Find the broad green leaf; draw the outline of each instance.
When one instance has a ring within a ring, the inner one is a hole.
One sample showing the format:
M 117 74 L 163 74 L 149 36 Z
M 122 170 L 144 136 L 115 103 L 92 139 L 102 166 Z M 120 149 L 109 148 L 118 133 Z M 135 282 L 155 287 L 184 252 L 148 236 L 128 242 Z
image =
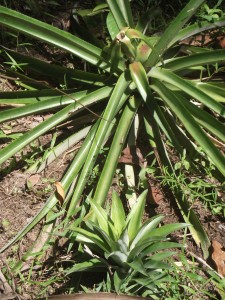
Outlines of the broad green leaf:
M 140 62 L 134 62 L 129 65 L 131 76 L 143 99 L 145 101 L 149 100 L 152 97 L 148 82 L 147 76 L 145 70 L 143 66 Z
M 150 253 L 162 250 L 174 248 L 181 248 L 185 247 L 181 244 L 173 242 L 166 241 L 162 242 L 154 243 L 145 249 L 144 250 L 142 253 L 144 255 L 150 254 Z
M 115 230 L 116 230 L 118 238 L 120 236 L 125 226 L 125 213 L 122 202 L 117 193 L 115 192 L 117 191 L 113 191 L 112 196 L 111 214 L 111 218 L 113 222 Z
M 127 227 L 128 231 L 129 239 L 130 237 L 130 242 L 132 242 L 136 236 L 141 226 L 142 219 L 144 211 L 146 199 L 146 196 L 148 191 L 146 189 L 138 198 L 136 203 L 132 208 L 130 212 L 127 217 L 126 222 Z
M 194 83 L 197 87 L 197 88 L 201 90 L 207 94 L 215 100 L 219 102 L 221 102 L 225 103 L 225 92 L 224 83 L 222 82 L 218 83 L 208 82 L 194 82 Z
M 167 241 L 168 241 L 168 238 L 163 237 L 159 236 L 152 236 L 154 237 L 149 237 L 149 238 L 144 240 L 143 242 L 138 245 L 135 246 L 130 252 L 128 256 L 128 260 L 129 262 L 135 260 L 135 257 L 142 256 L 144 256 L 143 253 L 145 253 L 145 249 L 149 249 L 147 248 L 151 246 L 151 245 L 158 244 L 162 244 Z
M 110 258 L 120 266 L 124 267 L 127 260 L 127 254 L 126 256 L 123 252 L 119 251 L 113 251 L 115 252 L 111 252 L 108 256 L 107 254 L 107 259 Z
M 178 230 L 186 228 L 188 225 L 185 223 L 175 223 L 173 224 L 167 224 L 152 230 L 149 234 L 148 237 L 159 236 L 165 237 L 169 235 L 171 233 Z
M 109 12 L 107 16 L 106 22 L 107 24 L 107 28 L 111 37 L 112 40 L 114 40 L 119 32 L 120 31 L 118 26 L 117 25 L 117 24 L 111 12 Z
M 116 1 L 121 12 L 128 26 L 132 28 L 134 27 L 133 17 L 130 4 L 129 0 L 116 0 Z
M 157 227 L 157 226 L 164 217 L 163 215 L 158 215 L 148 220 L 143 224 L 141 228 L 140 227 L 136 236 L 130 246 L 131 251 L 135 246 L 140 245 L 141 241 L 142 241 L 147 238 L 150 232 Z
M 85 243 L 89 240 L 91 241 L 91 243 L 95 244 L 101 249 L 105 252 L 108 253 L 110 249 L 106 243 L 96 234 L 93 233 L 88 230 L 86 230 L 82 228 L 76 227 L 77 228 L 71 227 L 71 230 L 77 233 L 76 239 L 78 242 Z
M 118 27 L 120 30 L 124 27 L 127 27 L 128 25 L 125 19 L 117 2 L 118 1 L 112 0 L 106 0 L 112 14 L 116 22 Z
M 108 8 L 108 5 L 105 3 L 101 3 L 97 5 L 96 5 L 94 9 L 93 8 L 93 12 L 96 12 L 100 10 L 101 11 Z
M 90 199 L 91 208 L 93 209 L 97 222 L 102 230 L 108 235 L 112 237 L 110 238 L 114 238 L 114 232 L 111 232 L 110 227 L 111 227 L 113 231 L 113 226 L 112 221 L 109 216 L 103 208 L 97 203 Z M 110 235 L 113 234 L 113 236 Z
M 94 223 L 90 221 L 86 221 L 85 223 L 88 227 L 88 228 L 92 230 L 94 234 L 98 235 L 104 242 L 107 245 L 108 249 L 114 249 L 115 247 L 113 239 L 113 231 L 110 231 L 110 224 L 109 226 L 108 225 L 110 234 L 106 234 L 108 233 L 100 227 Z M 110 219 L 109 222 L 110 223 Z
M 127 229 L 125 229 L 118 240 L 118 242 L 117 240 L 119 250 L 125 254 L 128 255 L 129 243 L 129 238 Z
M 119 294 L 121 285 L 122 285 L 123 281 L 122 279 L 121 281 L 121 276 L 120 272 L 116 271 L 115 270 L 113 277 L 113 281 L 115 288 L 116 293 Z

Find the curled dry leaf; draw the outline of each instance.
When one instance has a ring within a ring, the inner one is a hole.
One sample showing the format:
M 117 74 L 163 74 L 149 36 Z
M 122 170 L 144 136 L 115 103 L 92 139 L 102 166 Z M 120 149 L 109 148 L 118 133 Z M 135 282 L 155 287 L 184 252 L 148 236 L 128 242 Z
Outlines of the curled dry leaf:
M 56 181 L 54 184 L 56 188 L 56 196 L 62 206 L 63 203 L 65 198 L 65 194 L 64 189 L 61 183 L 61 182 Z
M 225 251 L 222 250 L 223 246 L 218 242 L 215 239 L 214 241 L 213 239 L 212 244 L 213 249 L 212 258 L 215 263 L 216 264 L 218 273 L 222 276 L 225 277 Z

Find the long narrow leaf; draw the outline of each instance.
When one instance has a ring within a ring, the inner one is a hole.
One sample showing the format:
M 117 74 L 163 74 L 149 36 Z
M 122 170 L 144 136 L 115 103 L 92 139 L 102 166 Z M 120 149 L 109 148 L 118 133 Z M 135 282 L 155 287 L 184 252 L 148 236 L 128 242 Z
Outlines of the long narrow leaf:
M 205 93 L 198 89 L 189 81 L 184 79 L 170 71 L 163 68 L 152 68 L 150 72 L 149 71 L 149 76 L 159 79 L 160 81 L 164 81 L 172 84 L 178 87 L 180 90 L 185 92 L 191 96 L 195 99 L 199 100 L 199 101 L 219 114 L 225 117 L 225 109 L 223 105 L 217 102 L 212 98 Z
M 181 96 L 180 97 L 181 101 L 182 99 L 182 104 L 187 108 L 199 124 L 209 131 L 221 140 L 221 141 L 225 143 L 225 125 L 218 120 L 210 114 L 202 109 L 198 107 L 192 103 L 188 101 Z
M 117 2 L 118 1 L 112 0 L 107 0 L 107 2 L 116 22 L 118 27 L 119 27 L 120 31 L 123 27 L 125 27 L 129 26 L 125 19 Z
M 93 166 L 97 158 L 97 156 L 100 150 L 108 128 L 114 117 L 114 114 L 117 109 L 119 105 L 120 100 L 125 96 L 124 100 L 126 100 L 126 96 L 125 92 L 130 82 L 127 76 L 129 74 L 121 74 L 121 75 L 113 91 L 101 120 L 98 130 L 96 134 L 94 143 L 92 145 L 88 155 L 83 169 L 80 175 L 78 183 L 77 183 L 73 198 L 72 199 L 71 204 L 68 210 L 68 218 L 71 214 L 71 212 L 77 204 L 83 192 L 84 187 L 90 175 Z
M 10 56 L 14 58 L 18 64 L 24 64 L 23 70 L 31 73 L 40 74 L 41 77 L 43 74 L 47 77 L 60 83 L 65 83 L 65 79 L 67 83 L 74 83 L 72 82 L 89 84 L 95 86 L 103 86 L 107 77 L 104 75 L 97 74 L 85 71 L 72 69 L 61 66 L 55 64 L 51 64 L 33 57 L 28 56 L 23 54 L 12 51 L 6 48 L 3 48 L 5 52 L 10 54 Z M 21 74 L 18 73 L 17 77 L 20 79 Z M 7 70 L 8 72 L 13 74 L 12 70 Z M 5 56 L 4 54 L 4 59 L 6 59 Z M 3 56 L 3 54 L 0 55 Z
M 7 110 L 0 112 L 0 123 L 14 119 L 17 119 L 26 116 L 34 114 L 38 114 L 42 112 L 49 112 L 57 108 L 60 108 L 72 103 L 75 103 L 81 99 L 82 95 L 81 93 L 74 93 L 70 95 L 67 95 L 64 94 L 58 97 L 51 98 L 46 101 L 40 101 L 36 103 L 24 106 L 25 107 L 19 107 Z M 110 96 L 110 92 L 113 90 L 109 88 L 108 91 L 108 96 L 106 97 Z
M 24 135 L 13 142 L 0 151 L 0 165 L 9 158 L 19 151 L 25 146 L 35 139 L 63 121 L 69 118 L 73 113 L 78 112 L 78 110 L 84 109 L 84 105 L 89 105 L 87 104 L 93 103 L 109 96 L 107 87 L 94 92 L 81 99 L 83 100 L 79 104 L 79 102 L 72 103 L 67 106 L 58 112 L 57 113 L 40 124 L 33 129 L 26 133 Z
M 26 170 L 26 173 L 32 174 L 41 172 L 57 158 L 64 152 L 68 150 L 68 149 L 76 144 L 86 137 L 91 127 L 92 126 L 87 126 L 74 134 L 70 136 L 62 142 L 57 145 L 52 149 L 48 151 L 46 155 L 44 154 L 45 157 L 42 157 L 34 162 L 36 163 L 32 165 Z
M 118 4 L 119 9 L 120 9 L 125 20 L 129 27 L 133 28 L 134 26 L 133 18 L 130 4 L 129 0 L 116 0 Z
M 181 11 L 177 16 L 170 24 L 166 29 L 160 39 L 155 46 L 155 51 L 151 52 L 150 56 L 149 56 L 147 64 L 151 67 L 155 65 L 157 61 L 159 61 L 162 55 L 167 49 L 169 45 L 176 35 L 194 14 L 196 11 L 201 5 L 206 0 L 190 0 L 188 3 Z
M 119 157 L 121 154 L 129 130 L 135 114 L 140 104 L 140 101 L 136 100 L 132 97 L 129 101 L 125 109 L 124 110 L 119 123 L 112 143 L 103 169 L 100 177 L 98 183 L 94 196 L 93 201 L 96 201 L 101 207 L 104 203 L 113 179 L 117 165 Z
M 194 24 L 188 26 L 182 29 L 174 35 L 174 37 L 170 43 L 169 42 L 169 46 L 171 46 L 176 43 L 176 42 L 181 41 L 187 38 L 195 35 L 204 31 L 212 29 L 218 29 L 218 27 L 222 27 L 225 26 L 225 18 L 223 17 L 216 20 L 215 20 L 212 22 L 207 21 L 203 21 L 200 23 L 198 22 Z
M 143 240 L 147 238 L 149 234 L 160 222 L 164 217 L 165 216 L 159 215 L 158 215 L 145 222 L 139 230 L 135 238 L 131 244 L 130 247 L 131 250 Z
M 223 50 L 215 50 L 213 51 L 209 50 L 209 51 L 204 53 L 200 53 L 193 55 L 188 56 L 174 59 L 168 62 L 169 63 L 165 62 L 164 67 L 169 69 L 172 71 L 177 71 L 191 67 L 198 66 L 200 66 L 210 64 L 217 63 L 219 64 L 224 62 L 225 58 L 225 49 L 221 49 Z
M 131 242 L 133 241 L 140 229 L 145 205 L 147 192 L 149 191 L 145 190 L 138 198 L 136 203 L 135 203 L 127 217 L 126 221 L 128 232 L 129 237 Z
M 97 130 L 99 121 L 92 127 L 87 137 L 83 143 L 78 153 L 77 153 L 65 175 L 64 176 L 61 181 L 62 185 L 66 194 L 71 184 L 84 163 L 96 131 Z M 2 248 L 0 249 L 0 253 L 4 252 L 4 251 L 19 240 L 37 224 L 41 220 L 46 216 L 57 203 L 58 201 L 56 195 L 52 195 L 47 201 L 37 214 L 34 217 L 22 230 L 17 233 L 17 235 Z
M 56 89 L 42 89 L 44 90 L 24 91 L 19 91 L 11 92 L 13 91 L 7 92 L 0 92 L 0 104 L 4 104 L 11 105 L 16 104 L 23 105 L 36 103 L 42 101 L 49 101 L 47 100 L 52 99 L 57 96 L 59 96 L 63 97 L 66 94 L 70 95 L 76 92 L 76 100 L 77 99 L 79 99 L 87 95 L 87 90 L 85 90 L 77 92 L 73 89 L 68 90 L 64 90 L 64 94 L 63 96 L 61 91 Z
M 122 233 L 122 232 L 125 226 L 125 213 L 122 202 L 118 195 L 115 191 L 113 191 L 112 196 L 111 216 L 112 221 L 113 221 L 116 232 L 118 238 Z
M 225 177 L 225 157 L 221 153 L 214 145 L 202 130 L 196 122 L 190 113 L 186 109 L 181 102 L 178 97 L 169 90 L 161 83 L 157 79 L 153 87 L 162 98 L 171 108 L 176 114 L 189 132 L 197 142 L 203 149 L 206 154 L 211 158 L 215 165 Z
M 94 258 L 84 262 L 79 263 L 75 263 L 71 268 L 65 270 L 66 275 L 69 275 L 76 272 L 80 272 L 91 271 L 89 270 L 93 269 L 97 271 L 97 270 L 101 269 L 105 270 L 105 269 L 107 266 L 100 260 L 96 258 Z
M 201 245 L 205 258 L 207 258 L 209 253 L 208 250 L 210 243 L 209 239 L 202 226 L 201 223 L 192 208 L 191 208 L 187 199 L 183 193 L 182 187 L 178 183 L 177 179 L 177 184 L 172 191 L 174 195 L 175 200 L 177 204 L 186 223 L 191 225 L 189 229 L 197 245 Z M 145 121 L 146 129 L 149 135 L 153 133 L 154 142 L 158 153 L 159 153 L 160 159 L 159 161 L 158 154 L 156 156 L 162 171 L 164 175 L 166 169 L 169 174 L 173 174 L 173 176 L 176 176 L 171 163 L 167 150 L 161 137 L 157 125 L 150 117 L 148 113 L 145 116 Z M 150 124 L 152 124 L 152 129 L 149 131 Z M 149 107 L 149 112 L 151 112 L 151 107 Z M 150 145 L 152 142 L 150 139 Z
M 186 228 L 188 225 L 185 223 L 175 223 L 171 224 L 167 224 L 152 230 L 146 238 L 147 240 L 149 237 L 160 236 L 165 237 L 169 235 L 171 233 L 178 230 Z
M 34 38 L 41 40 L 59 47 L 70 52 L 79 57 L 101 68 L 106 69 L 109 67 L 109 63 L 104 62 L 101 56 L 101 50 L 95 46 L 90 44 L 87 42 L 69 33 L 37 20 L 2 6 L 0 6 L 0 24 L 1 24 L 10 28 L 31 36 Z

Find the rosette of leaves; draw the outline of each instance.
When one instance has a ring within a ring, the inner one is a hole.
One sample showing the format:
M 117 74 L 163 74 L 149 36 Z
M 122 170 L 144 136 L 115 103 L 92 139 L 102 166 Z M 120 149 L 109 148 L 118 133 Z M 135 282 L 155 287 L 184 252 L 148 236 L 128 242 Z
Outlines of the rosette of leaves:
M 88 72 L 47 63 L 32 57 L 20 54 L 2 47 L 2 56 L 7 55 L 28 74 L 5 67 L 5 75 L 13 76 L 33 90 L 0 94 L 0 102 L 9 105 L 17 104 L 21 106 L 0 112 L 0 123 L 34 114 L 52 111 L 52 116 L 31 130 L 10 143 L 0 151 L 0 165 L 11 158 L 34 140 L 68 120 L 82 121 L 82 130 L 74 129 L 74 134 L 54 147 L 48 154 L 38 168 L 34 168 L 34 172 L 42 170 L 47 163 L 52 161 L 70 145 L 83 139 L 82 145 L 61 181 L 66 197 L 63 207 L 51 220 L 55 219 L 63 211 L 66 215 L 66 220 L 70 220 L 75 214 L 77 206 L 81 204 L 82 197 L 85 199 L 87 183 L 104 144 L 113 136 L 100 178 L 95 185 L 93 202 L 100 206 L 104 204 L 113 179 L 119 158 L 130 133 L 134 131 L 133 127 L 135 116 L 139 115 L 142 122 L 140 131 L 135 136 L 136 138 L 145 131 L 148 137 L 148 142 L 156 157 L 158 167 L 162 173 L 166 171 L 176 175 L 170 153 L 172 152 L 182 156 L 184 151 L 191 170 L 205 170 L 199 163 L 202 160 L 214 166 L 214 176 L 222 181 L 225 174 L 225 158 L 217 145 L 225 140 L 224 120 L 225 111 L 224 107 L 225 91 L 220 72 L 224 68 L 225 50 L 217 50 L 180 45 L 181 41 L 196 34 L 225 25 L 225 18 L 220 18 L 191 24 L 190 20 L 205 0 L 190 0 L 177 16 L 168 26 L 162 36 L 152 36 L 147 28 L 153 13 L 148 10 L 145 18 L 135 21 L 132 14 L 131 4 L 129 0 L 108 0 L 102 2 L 88 14 L 96 16 L 101 14 L 101 20 L 105 20 L 104 29 L 105 39 L 100 40 L 87 28 L 84 39 L 7 8 L 0 5 L 0 23 L 3 27 L 14 30 L 69 52 L 72 56 L 80 59 L 81 64 L 85 61 Z M 172 191 L 185 222 L 191 224 L 190 231 L 197 244 L 202 246 L 205 258 L 208 254 L 209 240 L 178 182 Z M 52 209 L 58 202 L 56 195 L 52 195 L 38 214 L 2 251 L 18 240 L 45 216 L 53 214 Z M 54 89 L 47 84 L 48 78 L 60 84 L 68 83 L 72 90 Z M 39 82 L 31 80 L 34 73 L 39 75 Z M 94 113 L 95 120 L 90 120 L 90 116 Z M 41 81 L 42 74 L 45 81 Z M 172 151 L 168 151 L 169 144 Z M 98 109 L 96 114 L 96 104 Z
M 70 237 L 83 245 L 83 252 L 88 255 L 83 262 L 81 258 L 85 255 L 76 255 L 75 260 L 79 260 L 72 267 L 66 270 L 67 275 L 76 272 L 94 270 L 108 272 L 113 283 L 113 288 L 118 292 L 126 292 L 132 286 L 132 290 L 139 290 L 140 286 L 152 290 L 156 289 L 155 281 L 158 283 L 169 280 L 164 271 L 171 267 L 165 260 L 177 253 L 170 249 L 175 248 L 184 247 L 180 244 L 175 242 L 171 242 L 167 236 L 171 233 L 186 227 L 188 225 L 180 223 L 163 225 L 157 228 L 164 216 L 158 215 L 144 221 L 145 204 L 147 191 L 144 191 L 139 197 L 127 216 L 126 217 L 122 202 L 115 191 L 113 194 L 111 208 L 108 213 L 98 204 L 89 199 L 93 211 L 92 220 L 84 221 L 81 227 L 71 225 L 67 233 Z

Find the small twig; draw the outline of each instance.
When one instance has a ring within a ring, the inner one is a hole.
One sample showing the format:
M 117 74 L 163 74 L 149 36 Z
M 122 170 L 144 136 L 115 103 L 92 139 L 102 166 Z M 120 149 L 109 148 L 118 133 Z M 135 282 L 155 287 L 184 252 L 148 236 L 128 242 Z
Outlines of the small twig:
M 13 284 L 13 288 L 9 285 L 4 275 L 0 269 L 0 281 L 2 282 L 4 290 L 3 289 L 3 294 L 0 294 L 0 299 L 3 300 L 7 300 L 16 298 L 16 296 L 19 300 L 20 298 L 16 292 L 15 293 L 14 286 L 14 281 L 12 277 Z M 7 270 L 9 271 L 10 275 L 12 275 L 7 264 L 1 257 L 1 259 L 6 266 Z
M 199 257 L 195 254 L 193 252 L 187 251 L 188 255 L 192 256 L 200 263 L 209 269 L 213 271 L 222 279 L 223 279 L 223 276 L 221 275 L 217 272 L 208 264 L 203 259 Z
M 20 79 L 18 77 L 16 78 L 8 76 L 1 74 L 0 73 L 0 77 L 5 79 L 14 80 L 15 81 Z
M 7 283 L 7 285 L 10 290 L 11 293 L 11 291 L 15 292 L 16 288 L 15 282 L 13 276 L 13 275 L 7 262 L 4 258 L 3 255 L 0 255 L 0 258 L 3 263 L 7 269 L 7 270 L 11 277 L 12 281 L 12 288 L 9 286 L 3 274 L 1 273 L 4 279 L 3 284 L 6 283 Z M 1 280 L 3 279 L 1 278 L 0 278 Z

